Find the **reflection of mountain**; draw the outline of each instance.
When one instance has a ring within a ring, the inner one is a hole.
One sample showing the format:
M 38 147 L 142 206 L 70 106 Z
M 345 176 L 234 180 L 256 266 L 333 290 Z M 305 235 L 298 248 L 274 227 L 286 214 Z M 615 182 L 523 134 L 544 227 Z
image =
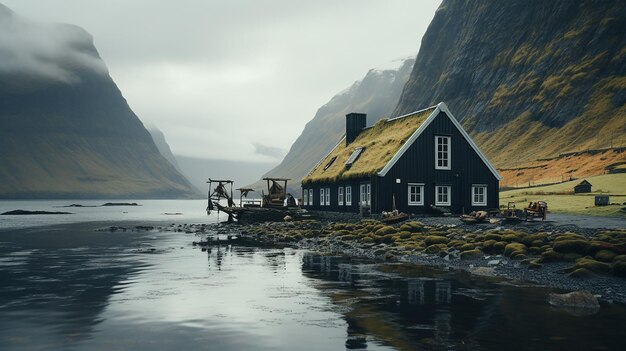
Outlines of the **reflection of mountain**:
M 15 244 L 5 245 L 0 249 L 0 257 L 7 259 L 8 264 L 0 267 L 0 334 L 0 349 L 5 350 L 14 348 L 15 339 L 38 340 L 37 344 L 54 349 L 65 349 L 71 343 L 90 338 L 95 328 L 101 321 L 100 316 L 107 306 L 110 298 L 124 288 L 124 281 L 144 268 L 143 264 L 125 257 L 121 242 L 127 243 L 129 237 L 124 234 L 104 233 L 95 237 L 84 232 L 67 232 L 52 237 L 49 231 L 41 231 L 34 233 L 23 230 L 15 232 L 15 237 L 21 237 Z M 9 234 L 2 232 L 4 243 Z M 4 342 L 9 342 L 8 346 L 3 346 Z

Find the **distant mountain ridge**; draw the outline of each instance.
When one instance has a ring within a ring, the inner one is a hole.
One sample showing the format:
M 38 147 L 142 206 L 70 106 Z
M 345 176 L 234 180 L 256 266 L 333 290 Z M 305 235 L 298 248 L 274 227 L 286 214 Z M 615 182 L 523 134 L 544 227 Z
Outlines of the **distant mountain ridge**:
M 626 145 L 626 4 L 622 1 L 567 0 L 547 1 L 536 0 L 522 1 L 477 1 L 443 0 L 422 41 L 413 70 L 393 114 L 398 115 L 410 112 L 417 108 L 445 101 L 482 149 L 498 167 L 510 167 L 540 158 L 551 157 L 566 152 Z
M 190 184 L 158 151 L 150 135 L 129 106 L 110 76 L 93 43 L 92 37 L 82 29 L 73 25 L 39 23 L 22 18 L 0 4 L 0 81 L 0 198 L 130 198 L 179 197 L 194 194 Z
M 334 96 L 329 102 L 319 108 L 313 119 L 307 123 L 302 133 L 293 144 L 282 162 L 263 176 L 292 178 L 289 185 L 290 191 L 299 195 L 300 181 L 313 167 L 316 163 L 334 147 L 345 132 L 345 115 L 351 112 L 360 112 L 367 113 L 368 125 L 372 125 L 381 118 L 390 117 L 397 103 L 405 83 L 408 79 L 414 62 L 414 58 L 406 58 L 397 61 L 395 67 L 375 69 L 369 70 L 362 80 L 357 81 L 348 88 Z M 259 181 L 249 186 L 259 190 L 263 190 L 264 182 Z

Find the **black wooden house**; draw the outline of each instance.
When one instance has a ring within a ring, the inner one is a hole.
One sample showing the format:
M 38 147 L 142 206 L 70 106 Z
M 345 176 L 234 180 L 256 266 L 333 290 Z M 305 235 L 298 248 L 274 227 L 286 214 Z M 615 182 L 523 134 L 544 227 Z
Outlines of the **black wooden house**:
M 586 180 L 584 180 L 578 184 L 574 187 L 574 193 L 589 193 L 591 192 L 592 184 Z
M 435 106 L 398 117 L 380 121 L 371 127 L 366 127 L 366 114 L 352 113 L 346 116 L 346 136 L 302 179 L 302 207 L 312 210 L 358 212 L 361 206 L 370 207 L 372 214 L 392 210 L 394 206 L 400 211 L 408 213 L 428 213 L 432 206 L 447 208 L 454 213 L 465 213 L 499 207 L 499 174 L 447 108 L 443 102 Z

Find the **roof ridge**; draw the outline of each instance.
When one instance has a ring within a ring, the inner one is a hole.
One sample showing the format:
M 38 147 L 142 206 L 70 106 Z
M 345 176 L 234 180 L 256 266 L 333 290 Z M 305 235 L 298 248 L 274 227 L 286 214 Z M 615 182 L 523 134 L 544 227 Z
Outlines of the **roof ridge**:
M 424 112 L 428 110 L 435 109 L 438 107 L 438 104 L 423 109 L 414 111 L 407 114 L 390 118 L 386 120 L 387 122 L 396 120 L 412 116 L 416 114 Z

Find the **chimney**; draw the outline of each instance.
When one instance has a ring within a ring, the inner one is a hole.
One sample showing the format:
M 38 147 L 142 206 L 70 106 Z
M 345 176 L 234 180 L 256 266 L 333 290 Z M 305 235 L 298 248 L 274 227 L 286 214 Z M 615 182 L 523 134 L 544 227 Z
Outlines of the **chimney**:
M 350 113 L 346 115 L 346 145 L 348 145 L 354 141 L 362 130 L 366 127 L 366 114 L 362 113 Z

